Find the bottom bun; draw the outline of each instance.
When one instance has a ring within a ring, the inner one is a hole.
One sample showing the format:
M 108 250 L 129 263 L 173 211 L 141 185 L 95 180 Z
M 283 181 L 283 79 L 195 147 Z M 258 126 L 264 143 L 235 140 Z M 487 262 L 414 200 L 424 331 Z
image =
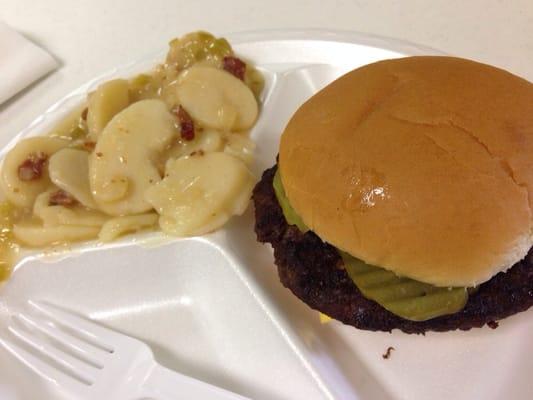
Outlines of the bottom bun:
M 469 299 L 464 309 L 457 313 L 420 322 L 409 321 L 392 314 L 375 302 L 364 297 L 343 269 L 342 261 L 335 248 L 324 242 L 312 232 L 303 233 L 294 226 L 288 226 L 274 193 L 272 182 L 277 167 L 273 167 L 265 172 L 254 190 L 253 196 L 256 218 L 255 229 L 259 242 L 269 242 L 274 249 L 274 255 L 281 283 L 312 308 L 344 323 L 360 329 L 375 331 L 388 331 L 399 329 L 407 333 L 422 333 L 429 331 L 467 330 L 487 324 L 492 327 L 496 326 L 494 322 L 530 308 L 533 304 L 533 254 L 531 250 L 524 260 L 516 264 L 506 272 L 499 273 L 481 286 Z

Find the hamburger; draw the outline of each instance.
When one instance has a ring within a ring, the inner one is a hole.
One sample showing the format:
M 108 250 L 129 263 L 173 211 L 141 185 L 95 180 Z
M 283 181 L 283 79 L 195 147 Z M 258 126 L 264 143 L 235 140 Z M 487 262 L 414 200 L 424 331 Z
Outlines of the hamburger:
M 356 328 L 375 331 L 401 330 L 407 333 L 422 333 L 429 331 L 467 330 L 486 325 L 497 327 L 496 321 L 526 310 L 533 305 L 532 207 L 533 203 L 533 84 L 501 69 L 465 59 L 437 56 L 418 56 L 382 61 L 361 67 L 341 77 L 310 98 L 293 115 L 282 134 L 276 165 L 264 172 L 253 193 L 255 208 L 255 231 L 260 242 L 271 243 L 281 283 L 312 308 Z

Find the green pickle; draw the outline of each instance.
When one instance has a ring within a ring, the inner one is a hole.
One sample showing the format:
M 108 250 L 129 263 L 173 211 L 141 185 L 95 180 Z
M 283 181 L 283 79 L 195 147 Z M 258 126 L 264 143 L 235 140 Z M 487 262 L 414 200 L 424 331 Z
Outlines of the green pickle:
M 438 287 L 411 279 L 398 276 L 393 272 L 368 264 L 345 253 L 340 252 L 344 262 L 347 273 L 365 297 L 375 301 L 393 314 L 412 321 L 423 321 L 444 315 L 453 314 L 463 309 L 468 299 L 468 288 L 458 287 L 449 288 L 445 287 Z
M 136 76 L 130 81 L 130 87 L 131 87 L 137 90 L 141 90 L 151 83 L 152 79 L 150 75 L 146 74 L 140 74 Z
M 138 93 L 150 90 L 151 89 L 150 87 L 153 82 L 153 78 L 150 75 L 146 74 L 140 74 L 132 78 L 129 82 L 129 89 L 135 93 Z
M 154 75 L 144 74 L 140 74 L 129 80 L 129 92 L 130 102 L 135 102 L 140 100 L 158 97 L 158 90 L 160 86 L 160 80 L 164 77 L 174 81 L 175 75 L 169 74 L 167 70 L 165 74 L 161 74 L 161 66 L 154 71 Z M 155 78 L 159 78 L 159 81 Z
M 309 230 L 300 217 L 294 210 L 290 204 L 286 196 L 281 180 L 280 174 L 278 169 L 275 174 L 273 181 L 273 185 L 276 197 L 282 209 L 284 216 L 288 223 L 292 225 L 296 225 L 302 232 L 306 232 Z
M 69 137 L 74 140 L 83 138 L 83 137 L 87 135 L 87 133 L 85 129 L 80 126 L 75 126 L 69 133 Z
M 180 70 L 187 68 L 196 63 L 201 61 L 205 61 L 216 66 L 222 63 L 223 58 L 233 54 L 232 48 L 226 39 L 222 38 L 216 38 L 210 33 L 200 31 L 188 34 L 179 39 L 175 39 L 170 42 L 170 49 L 167 58 L 167 63 L 175 65 Z
M 469 293 L 474 293 L 476 288 L 451 287 L 438 287 L 408 278 L 398 276 L 392 272 L 376 266 L 370 265 L 339 250 L 344 263 L 347 274 L 365 297 L 376 302 L 395 315 L 411 321 L 423 321 L 441 316 L 455 313 L 463 309 L 467 302 Z M 276 196 L 287 222 L 292 225 L 296 225 L 303 233 L 310 230 L 291 206 L 286 196 L 278 169 L 274 177 L 273 185 Z

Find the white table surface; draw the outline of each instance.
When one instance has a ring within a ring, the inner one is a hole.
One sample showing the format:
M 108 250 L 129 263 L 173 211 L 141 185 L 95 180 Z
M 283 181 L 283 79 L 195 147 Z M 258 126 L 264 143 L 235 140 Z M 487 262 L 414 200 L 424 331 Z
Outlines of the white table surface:
M 403 1 L 359 0 L 273 0 L 266 1 L 244 0 L 149 0 L 0 0 L 0 19 L 52 53 L 61 62 L 61 67 L 56 71 L 0 106 L 0 147 L 53 103 L 86 81 L 116 66 L 163 48 L 170 39 L 192 30 L 205 29 L 217 34 L 253 30 L 311 28 L 360 31 L 402 39 L 432 47 L 451 54 L 475 59 L 505 68 L 533 81 L 533 0 L 500 1 L 496 0 L 407 0 Z

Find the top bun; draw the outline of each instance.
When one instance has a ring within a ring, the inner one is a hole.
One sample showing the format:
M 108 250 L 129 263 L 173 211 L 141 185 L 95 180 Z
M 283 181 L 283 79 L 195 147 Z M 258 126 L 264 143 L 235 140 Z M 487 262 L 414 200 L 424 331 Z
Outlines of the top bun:
M 460 58 L 423 56 L 382 61 L 359 68 L 338 79 L 307 101 L 292 117 L 281 138 L 279 164 L 282 181 L 290 203 L 306 224 L 323 240 L 370 264 L 380 266 L 403 276 L 440 286 L 476 286 L 525 257 L 532 244 L 532 196 L 527 196 L 533 189 L 533 84 L 500 69 Z

